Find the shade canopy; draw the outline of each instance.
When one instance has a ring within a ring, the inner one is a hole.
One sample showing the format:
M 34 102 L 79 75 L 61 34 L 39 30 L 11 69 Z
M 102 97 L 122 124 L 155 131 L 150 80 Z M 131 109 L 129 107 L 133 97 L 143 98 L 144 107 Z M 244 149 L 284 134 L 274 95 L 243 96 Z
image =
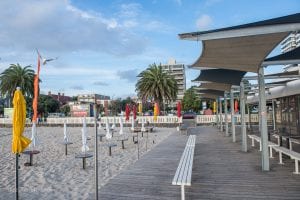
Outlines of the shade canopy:
M 210 89 L 214 90 L 229 91 L 231 90 L 231 84 L 226 84 L 211 82 L 207 83 L 201 83 L 201 85 L 195 89 Z
M 198 94 L 198 96 L 202 99 L 217 99 L 219 96 L 218 95 L 208 94 Z
M 207 94 L 220 96 L 224 96 L 224 91 L 219 90 L 205 89 L 200 89 L 202 90 L 197 90 L 197 93 L 202 94 Z
M 243 76 L 247 73 L 243 71 L 220 69 L 210 69 L 206 70 L 201 70 L 200 75 L 192 82 L 198 82 L 207 81 L 211 82 L 227 84 L 232 85 L 240 85 L 240 83 L 243 77 Z
M 282 54 L 266 59 L 265 60 L 262 65 L 264 66 L 273 65 L 290 64 L 300 64 L 300 47 L 295 48 L 295 49 Z
M 180 39 L 197 40 L 203 41 L 203 48 L 202 53 L 198 60 L 190 67 L 195 68 L 216 68 L 229 69 L 250 72 L 257 72 L 264 60 L 275 47 L 287 36 L 293 31 L 300 30 L 300 13 L 291 15 L 247 24 L 225 28 L 201 32 L 198 32 L 179 34 Z

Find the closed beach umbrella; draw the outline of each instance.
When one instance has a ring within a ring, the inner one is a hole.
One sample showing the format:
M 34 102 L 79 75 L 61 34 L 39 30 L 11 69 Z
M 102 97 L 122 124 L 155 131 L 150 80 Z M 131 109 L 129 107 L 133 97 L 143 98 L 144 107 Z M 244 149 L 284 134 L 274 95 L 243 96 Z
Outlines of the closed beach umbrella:
M 216 113 L 217 109 L 216 111 L 217 107 L 217 102 L 215 100 L 213 103 L 213 113 Z
M 26 121 L 26 103 L 24 98 L 19 88 L 15 91 L 13 101 L 13 131 L 12 148 L 12 152 L 16 154 L 17 153 L 21 153 L 23 152 L 25 148 L 27 148 L 31 141 L 31 140 L 23 136 L 24 129 Z
M 86 153 L 89 149 L 88 145 L 87 147 L 87 142 L 86 129 L 82 128 L 82 148 L 81 149 L 83 153 Z
M 38 143 L 37 134 L 37 132 L 36 123 L 34 123 L 36 122 L 32 123 L 32 129 L 31 142 L 30 147 L 34 149 Z
M 235 100 L 234 107 L 234 111 L 235 113 L 239 112 L 238 107 L 238 102 L 239 101 Z
M 122 117 L 119 118 L 120 129 L 119 134 L 122 135 L 123 133 L 123 124 Z
M 128 121 L 129 121 L 130 109 L 128 104 L 126 104 L 125 113 L 125 120 Z
M 139 103 L 138 111 L 141 116 L 142 114 L 142 102 Z
M 143 132 L 147 131 L 145 129 L 144 123 L 144 120 L 142 118 L 142 124 L 141 127 L 142 125 L 141 130 Z
M 159 108 L 157 103 L 155 103 L 154 108 L 154 121 L 157 121 L 157 117 L 159 114 Z
M 106 121 L 106 137 L 107 139 L 111 139 L 112 137 L 112 135 L 111 135 L 109 126 L 108 119 Z
M 115 129 L 116 125 L 115 124 L 115 116 L 113 119 L 113 123 L 111 127 L 113 129 Z
M 67 143 L 69 142 L 69 139 L 67 131 L 67 125 L 65 121 L 64 123 L 64 142 Z
M 137 106 L 133 105 L 133 115 L 134 121 L 136 119 L 137 113 L 136 107 Z
M 178 101 L 177 106 L 177 117 L 180 118 L 181 116 L 181 105 L 180 101 Z
M 134 117 L 132 117 L 132 123 L 131 130 L 134 131 Z
M 13 124 L 12 132 L 13 130 L 12 137 L 12 152 L 17 155 L 16 156 L 16 189 L 15 193 L 16 195 L 16 199 L 18 199 L 18 173 L 19 165 L 18 163 L 19 153 L 21 153 L 27 148 L 31 141 L 31 140 L 23 136 L 24 129 L 26 121 L 26 103 L 24 98 L 19 88 L 18 87 L 14 94 L 13 103 L 13 119 L 12 126 Z

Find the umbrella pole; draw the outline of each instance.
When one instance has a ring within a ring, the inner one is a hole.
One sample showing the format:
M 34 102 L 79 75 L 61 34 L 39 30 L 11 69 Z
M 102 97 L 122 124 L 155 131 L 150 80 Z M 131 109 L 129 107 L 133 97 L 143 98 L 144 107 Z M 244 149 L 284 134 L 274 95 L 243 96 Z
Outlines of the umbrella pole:
M 19 153 L 16 153 L 16 192 L 15 190 L 16 194 L 16 200 L 20 199 L 19 198 L 19 196 L 18 191 L 19 193 L 18 188 L 18 182 L 19 178 L 18 174 L 19 166 L 19 161 L 18 163 L 19 159 Z
M 95 199 L 98 200 L 98 140 L 97 135 L 98 135 L 97 131 L 98 133 L 97 124 L 97 110 L 96 103 L 95 101 L 94 108 L 94 119 L 95 135 L 95 164 L 94 162 L 95 166 Z

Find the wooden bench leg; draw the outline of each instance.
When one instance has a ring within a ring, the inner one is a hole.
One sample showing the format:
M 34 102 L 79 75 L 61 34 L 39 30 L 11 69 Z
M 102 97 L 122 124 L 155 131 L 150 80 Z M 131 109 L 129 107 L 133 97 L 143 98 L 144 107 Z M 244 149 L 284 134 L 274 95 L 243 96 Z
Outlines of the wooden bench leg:
M 299 160 L 295 159 L 295 170 L 294 174 L 299 174 L 299 168 L 298 161 Z
M 111 147 L 109 147 L 109 156 L 111 156 L 112 152 L 111 151 Z
M 181 185 L 181 200 L 185 200 L 185 194 L 184 185 Z

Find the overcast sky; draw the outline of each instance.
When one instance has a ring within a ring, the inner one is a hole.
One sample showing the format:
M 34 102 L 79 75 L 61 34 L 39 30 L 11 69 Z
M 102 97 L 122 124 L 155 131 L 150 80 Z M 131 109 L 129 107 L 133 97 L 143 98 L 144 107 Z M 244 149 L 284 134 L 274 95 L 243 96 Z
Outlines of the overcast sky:
M 11 65 L 19 62 L 22 66 L 31 65 L 36 70 L 37 57 L 36 50 L 37 48 L 44 58 L 59 58 L 42 67 L 40 77 L 42 81 L 40 86 L 43 93 L 50 91 L 53 93 L 62 92 L 69 96 L 86 93 L 95 93 L 108 95 L 113 98 L 131 96 L 135 94 L 136 75 L 153 63 L 167 63 L 169 58 L 175 58 L 178 63 L 191 64 L 198 58 L 201 52 L 201 42 L 178 40 L 178 33 L 207 30 L 272 18 L 296 13 L 300 11 L 300 4 L 298 0 L 243 0 L 239 1 L 233 0 L 148 0 L 138 1 L 114 0 L 0 0 L 0 73 Z M 199 71 L 187 70 L 187 87 L 191 85 L 190 81 L 199 75 Z M 281 70 L 278 66 L 271 70 Z

